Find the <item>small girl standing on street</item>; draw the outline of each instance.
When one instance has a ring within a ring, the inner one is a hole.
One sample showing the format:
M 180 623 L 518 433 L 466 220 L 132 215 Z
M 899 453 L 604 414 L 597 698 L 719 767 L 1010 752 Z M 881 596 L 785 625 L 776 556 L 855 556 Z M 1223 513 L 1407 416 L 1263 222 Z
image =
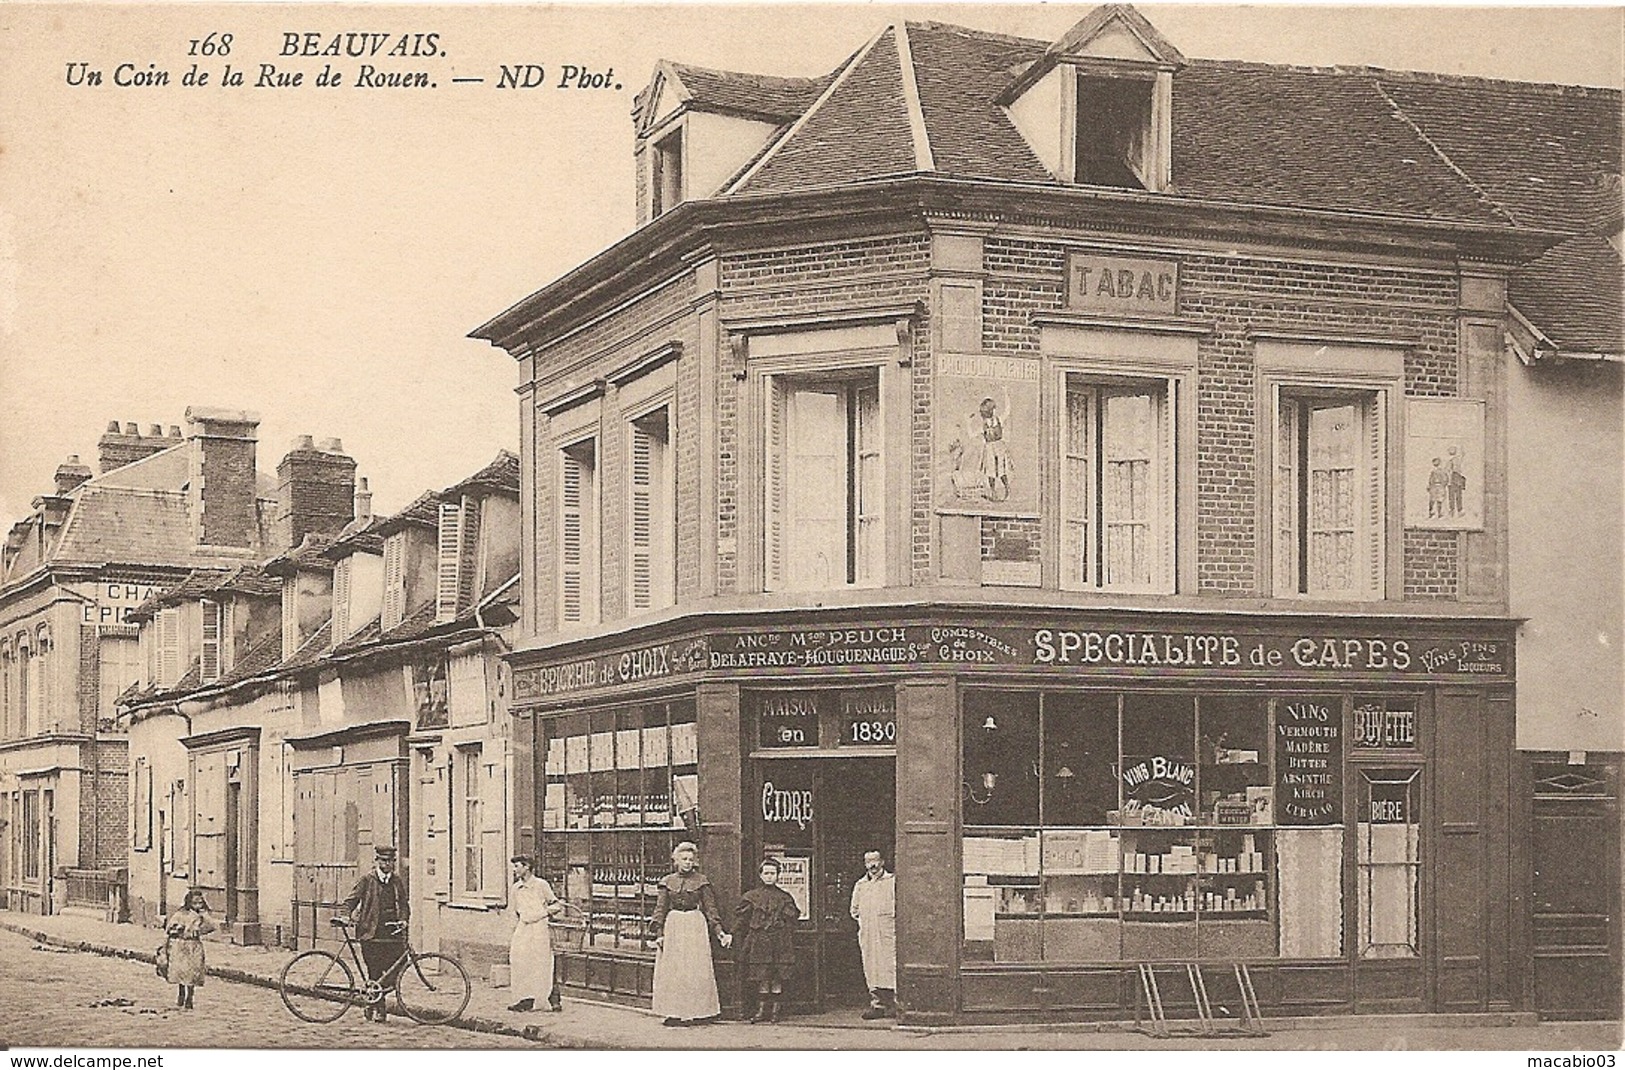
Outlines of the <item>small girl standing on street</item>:
M 758 1006 L 752 1022 L 774 1022 L 783 992 L 783 983 L 789 979 L 795 968 L 793 933 L 801 915 L 800 908 L 790 894 L 777 887 L 781 866 L 775 858 L 765 858 L 759 868 L 760 886 L 744 894 L 739 901 L 734 931 L 742 944 L 736 960 L 745 968 L 747 979 L 757 984 Z
M 202 889 L 193 888 L 187 893 L 182 906 L 168 917 L 164 922 L 168 962 L 167 978 L 178 986 L 177 1006 L 193 1010 L 195 989 L 206 981 L 206 968 L 202 936 L 215 930 L 216 926 L 207 918 L 207 906 Z

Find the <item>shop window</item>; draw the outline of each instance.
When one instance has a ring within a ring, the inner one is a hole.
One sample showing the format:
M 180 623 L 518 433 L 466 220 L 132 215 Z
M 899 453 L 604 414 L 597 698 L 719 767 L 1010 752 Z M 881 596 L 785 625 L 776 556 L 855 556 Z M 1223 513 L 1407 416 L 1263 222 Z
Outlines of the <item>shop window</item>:
M 1385 431 L 1380 392 L 1282 392 L 1278 395 L 1275 443 L 1275 562 L 1277 595 L 1369 599 L 1383 596 Z
M 1174 523 L 1174 385 L 1172 381 L 1094 383 L 1069 375 L 1067 387 L 1061 479 L 1062 531 L 1062 586 L 1066 589 L 1099 589 L 1168 592 L 1173 590 Z
M 627 543 L 630 558 L 628 605 L 634 612 L 671 606 L 675 600 L 675 494 L 668 407 L 663 406 L 630 421 L 629 501 Z
M 543 718 L 545 756 L 539 836 L 542 873 L 566 899 L 582 908 L 567 921 L 585 925 L 584 944 L 598 948 L 645 949 L 659 880 L 670 868 L 670 849 L 682 839 L 697 839 L 700 831 L 696 727 L 692 702 L 656 702 Z
M 1228 961 L 1277 957 L 1336 958 L 1342 954 L 1344 819 L 1341 794 L 1343 696 L 1275 697 L 1238 693 L 1193 694 L 1164 691 L 1072 691 L 1012 692 L 971 688 L 963 696 L 963 912 L 966 960 L 999 962 L 1095 962 L 1192 959 Z
M 1153 169 L 1149 155 L 1155 142 L 1152 131 L 1154 81 L 1148 80 L 1079 74 L 1077 78 L 1077 114 L 1075 180 L 1080 184 L 1108 186 L 1131 189 L 1153 188 Z
M 599 548 L 597 494 L 597 440 L 589 438 L 560 449 L 560 488 L 558 518 L 558 545 L 559 621 L 563 625 L 589 624 L 597 621 L 599 612 L 598 583 Z
M 882 516 L 884 481 L 878 374 L 874 369 L 832 378 L 777 376 L 769 378 L 766 440 L 765 539 L 766 585 L 769 590 L 825 590 L 839 586 L 876 586 L 884 581 L 884 536 Z
M 1420 769 L 1359 769 L 1356 834 L 1356 881 L 1358 896 L 1359 953 L 1361 958 L 1413 958 L 1418 956 L 1420 846 Z

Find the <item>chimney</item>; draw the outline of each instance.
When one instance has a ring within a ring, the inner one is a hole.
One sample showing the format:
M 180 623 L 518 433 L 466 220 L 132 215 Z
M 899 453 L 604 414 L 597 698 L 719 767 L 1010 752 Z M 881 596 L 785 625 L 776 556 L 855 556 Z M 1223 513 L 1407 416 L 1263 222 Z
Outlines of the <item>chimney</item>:
M 196 543 L 203 546 L 255 548 L 259 531 L 256 486 L 256 458 L 258 413 L 189 406 L 185 415 L 189 426 L 190 460 L 189 503 L 192 507 Z
M 342 452 L 342 444 L 336 439 L 324 439 L 319 450 L 310 435 L 301 435 L 294 440 L 290 451 L 277 467 L 278 487 L 275 535 L 280 546 L 291 548 L 300 544 L 307 534 L 333 537 L 352 521 L 357 505 L 355 461 Z
M 140 434 L 138 425 L 132 421 L 122 426 L 117 420 L 109 422 L 107 429 L 98 441 L 98 465 L 100 473 L 104 474 L 177 444 L 175 440 L 164 437 L 157 425 L 153 425 L 155 434 L 144 437 Z
M 91 478 L 93 474 L 89 467 L 81 463 L 79 456 L 75 454 L 69 456 L 66 461 L 55 470 L 55 486 L 57 495 L 66 495 Z
M 367 477 L 360 477 L 358 480 L 354 508 L 354 521 L 364 525 L 372 520 L 372 495 Z

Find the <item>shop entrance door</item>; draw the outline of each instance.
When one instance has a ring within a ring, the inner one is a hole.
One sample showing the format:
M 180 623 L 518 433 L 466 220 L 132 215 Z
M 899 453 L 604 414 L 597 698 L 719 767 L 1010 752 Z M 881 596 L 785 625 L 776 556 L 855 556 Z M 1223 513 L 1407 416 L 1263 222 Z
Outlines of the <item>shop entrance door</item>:
M 786 862 L 779 885 L 803 902 L 806 915 L 797 932 L 798 972 L 787 987 L 786 1001 L 800 1012 L 866 1004 L 868 998 L 857 940 L 857 927 L 849 912 L 853 884 L 863 875 L 863 854 L 878 849 L 892 867 L 895 838 L 895 760 L 891 757 L 824 757 L 758 760 L 754 802 L 756 849 L 745 856 L 744 889 L 757 886 L 756 864 L 766 854 Z M 750 1007 L 754 985 L 744 982 L 744 1005 Z

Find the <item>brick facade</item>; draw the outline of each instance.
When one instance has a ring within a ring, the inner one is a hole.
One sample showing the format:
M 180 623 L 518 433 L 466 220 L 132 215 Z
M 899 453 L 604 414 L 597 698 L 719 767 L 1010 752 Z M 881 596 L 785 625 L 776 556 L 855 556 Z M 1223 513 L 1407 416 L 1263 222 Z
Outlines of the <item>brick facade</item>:
M 923 223 L 919 231 L 728 251 L 717 255 L 715 306 L 722 327 L 704 339 L 697 308 L 709 299 L 691 270 L 536 351 L 538 400 L 558 396 L 669 341 L 683 344 L 676 403 L 679 603 L 711 593 L 700 589 L 703 517 L 698 512 L 700 465 L 714 462 L 716 595 L 743 594 L 741 531 L 743 454 L 757 446 L 741 441 L 741 379 L 726 323 L 838 315 L 851 309 L 917 305 L 909 344 L 909 582 L 918 587 L 936 583 L 937 521 L 932 500 L 932 237 Z M 1207 326 L 1196 344 L 1196 453 L 1195 490 L 1195 590 L 1181 593 L 1221 597 L 1261 596 L 1258 459 L 1261 447 L 1254 334 L 1261 330 L 1402 340 L 1404 397 L 1452 397 L 1459 391 L 1459 277 L 1437 266 L 1341 262 L 1331 256 L 1169 251 L 1158 255 L 1179 263 L 1179 315 Z M 1042 342 L 1033 316 L 1066 310 L 1065 268 L 1069 251 L 1095 249 L 1084 236 L 1060 240 L 993 233 L 983 240 L 981 330 L 984 353 L 1038 356 Z M 624 423 L 612 384 L 601 396 L 599 469 L 602 525 L 601 618 L 607 623 L 626 617 L 620 531 L 624 524 L 624 436 L 608 432 Z M 1431 603 L 1460 598 L 1464 541 L 1454 532 L 1404 531 L 1400 553 L 1404 598 Z M 552 501 L 556 476 L 547 417 L 538 414 L 535 513 L 539 635 L 554 630 Z M 1033 561 L 1046 554 L 1043 519 L 989 519 L 981 522 L 980 555 L 992 560 L 1025 539 Z M 703 391 L 714 411 L 714 439 L 702 443 L 696 434 Z M 701 382 L 697 353 L 706 344 L 715 346 L 717 373 L 713 382 Z

